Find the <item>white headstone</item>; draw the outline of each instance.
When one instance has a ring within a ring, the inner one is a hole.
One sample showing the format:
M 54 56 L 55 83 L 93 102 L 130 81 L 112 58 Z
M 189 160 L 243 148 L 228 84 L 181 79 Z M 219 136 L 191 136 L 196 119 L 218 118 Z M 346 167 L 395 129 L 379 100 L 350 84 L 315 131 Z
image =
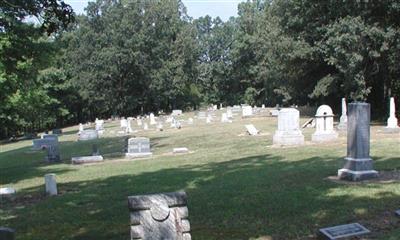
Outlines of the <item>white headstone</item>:
M 300 129 L 299 122 L 300 114 L 298 110 L 293 108 L 284 108 L 279 111 L 278 120 L 278 129 L 275 133 L 273 137 L 273 144 L 280 145 L 299 145 L 304 143 L 304 137 Z
M 189 118 L 188 120 L 188 124 L 193 124 L 194 120 L 193 118 Z
M 14 188 L 10 187 L 2 187 L 4 188 L 0 188 L 0 200 L 2 197 L 6 197 L 11 198 L 16 194 L 16 190 Z
M 142 121 L 138 116 L 137 120 L 137 124 L 138 126 L 142 126 Z
M 148 124 L 145 122 L 143 125 L 143 129 L 146 130 L 148 130 Z
M 248 117 L 253 115 L 253 110 L 251 106 L 243 106 L 242 109 L 242 117 Z
M 227 123 L 231 122 L 231 119 L 230 121 L 227 115 L 227 113 L 222 113 L 221 120 L 222 123 Z
M 163 131 L 163 125 L 160 121 L 157 125 L 157 129 L 160 131 Z
M 171 115 L 174 116 L 182 115 L 182 110 L 180 110 L 176 109 L 178 110 L 173 110 Z
M 342 104 L 341 102 L 342 108 L 342 113 L 340 119 L 340 121 L 338 127 L 339 130 L 347 130 L 347 110 L 346 99 L 344 98 L 342 98 Z
M 211 115 L 208 115 L 206 119 L 206 123 L 211 123 L 212 122 L 212 118 Z
M 259 134 L 259 130 L 257 130 L 253 124 L 249 124 L 245 125 L 245 127 L 247 131 L 250 135 L 255 136 Z
M 80 134 L 83 130 L 84 132 L 84 127 L 82 123 L 79 124 L 79 129 L 78 134 Z
M 127 117 L 126 133 L 132 133 L 133 131 L 131 124 L 131 122 L 133 119 L 129 117 L 128 119 Z
M 181 153 L 188 153 L 189 152 L 188 148 L 184 147 L 179 147 L 181 148 L 173 148 L 173 152 L 174 154 Z
M 157 123 L 155 119 L 155 117 L 153 113 L 150 113 L 150 125 L 156 125 Z
M 331 108 L 327 105 L 321 105 L 317 110 L 315 117 L 316 126 L 316 130 L 314 134 L 312 136 L 312 141 L 317 142 L 322 142 L 335 140 L 338 138 L 338 134 L 335 131 L 333 125 L 334 124 L 333 117 L 334 116 Z
M 50 196 L 57 195 L 57 190 L 56 175 L 54 174 L 47 174 L 43 177 L 45 177 L 45 188 L 46 194 L 48 194 Z
M 231 108 L 227 109 L 227 113 L 226 111 L 227 117 L 229 119 L 233 119 L 233 116 L 232 109 Z
M 395 102 L 393 97 L 391 97 L 390 100 L 390 113 L 389 117 L 387 121 L 387 128 L 393 129 L 397 129 L 399 128 L 398 123 L 398 119 L 396 118 L 395 111 Z
M 127 123 L 128 125 L 127 120 L 128 119 L 121 119 L 120 122 L 120 128 L 125 129 L 127 128 Z
M 265 109 L 265 104 L 262 104 L 262 107 L 260 108 Z

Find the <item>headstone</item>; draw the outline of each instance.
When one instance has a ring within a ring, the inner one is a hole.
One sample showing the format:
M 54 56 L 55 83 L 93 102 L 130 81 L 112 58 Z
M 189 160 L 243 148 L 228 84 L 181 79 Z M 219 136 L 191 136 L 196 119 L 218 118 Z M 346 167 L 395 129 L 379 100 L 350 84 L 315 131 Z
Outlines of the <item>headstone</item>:
M 145 122 L 143 125 L 143 129 L 146 130 L 150 129 L 148 128 L 148 124 Z
M 399 209 L 395 211 L 395 213 L 399 218 L 400 216 L 400 209 Z
M 325 228 L 323 228 L 319 230 L 319 234 L 325 237 L 326 239 L 331 240 L 336 240 L 341 239 L 358 236 L 363 235 L 370 233 L 370 231 L 359 223 L 350 223 L 352 224 L 348 224 L 331 227 Z
M 15 238 L 15 230 L 10 228 L 4 227 L 0 227 L 0 239 L 3 240 L 14 240 Z
M 260 108 L 265 109 L 265 104 L 262 104 L 262 107 Z
M 71 159 L 71 163 L 74 164 L 81 164 L 92 163 L 101 162 L 105 159 L 102 158 L 104 157 L 100 155 L 95 155 L 91 156 L 87 156 L 77 157 L 72 157 Z
M 4 198 L 13 199 L 16 193 L 16 190 L 14 188 L 10 187 L 2 187 L 4 188 L 0 188 L 0 199 Z
M 187 153 L 189 152 L 188 148 L 184 147 L 179 147 L 181 148 L 173 148 L 173 153 L 176 154 L 183 153 Z
M 58 135 L 52 134 L 46 134 L 42 136 L 42 139 L 47 139 L 52 140 L 56 142 L 58 142 Z
M 257 130 L 253 124 L 247 124 L 249 125 L 245 125 L 245 127 L 247 131 L 250 135 L 255 136 L 259 134 L 259 130 Z
M 342 113 L 340 119 L 339 126 L 338 124 L 338 129 L 343 131 L 347 130 L 347 123 L 348 119 L 347 114 L 347 110 L 346 99 L 344 98 L 342 98 L 342 104 L 341 102 L 342 108 Z
M 206 119 L 206 123 L 211 123 L 212 122 L 212 118 L 211 115 L 208 115 Z
M 396 118 L 395 111 L 395 102 L 393 97 L 391 97 L 390 100 L 390 113 L 389 117 L 387 121 L 387 125 L 386 130 L 389 132 L 396 132 L 400 131 L 400 127 L 398 125 L 398 119 Z
M 33 144 L 32 149 L 34 150 L 38 150 L 47 149 L 49 145 L 59 144 L 53 139 L 49 138 L 47 139 L 36 139 L 32 140 Z
M 331 108 L 327 105 L 321 105 L 317 110 L 317 112 L 315 116 L 316 126 L 316 130 L 314 134 L 312 136 L 312 141 L 315 142 L 324 142 L 336 140 L 338 137 L 338 133 L 334 131 L 334 127 L 333 126 L 334 122 L 333 117 L 334 116 Z
M 279 110 L 277 109 L 273 109 L 271 110 L 270 111 L 270 115 L 275 117 L 279 115 Z
M 231 119 L 230 121 L 226 113 L 222 113 L 221 120 L 222 123 L 230 123 L 231 121 Z
M 163 125 L 160 121 L 157 125 L 157 129 L 160 131 L 163 131 Z
M 284 108 L 279 111 L 278 120 L 278 128 L 273 137 L 273 144 L 278 145 L 299 145 L 304 144 L 304 137 L 301 131 L 299 126 L 299 122 L 300 114 L 298 110 L 293 108 Z
M 142 126 L 142 120 L 139 118 L 137 118 L 137 124 L 138 126 Z
M 52 132 L 52 134 L 61 135 L 62 133 L 62 129 L 53 129 Z
M 129 117 L 127 118 L 126 133 L 128 134 L 133 132 L 132 126 L 131 123 L 133 119 L 134 118 Z
M 56 195 L 58 194 L 57 190 L 56 175 L 57 174 L 47 174 L 44 176 L 45 180 L 45 191 L 47 195 L 52 196 Z
M 242 117 L 249 117 L 253 115 L 253 110 L 251 106 L 243 106 L 242 109 Z
M 130 221 L 131 225 L 130 230 L 131 240 L 138 239 L 152 239 L 156 240 L 160 239 L 171 240 L 191 240 L 190 229 L 190 224 L 188 218 L 187 197 L 185 192 L 176 192 L 172 193 L 167 193 L 148 195 L 128 196 L 128 205 L 130 213 Z
M 47 150 L 47 156 L 45 158 L 46 161 L 49 162 L 60 162 L 61 160 L 60 155 L 59 148 L 58 144 L 53 144 L 55 145 L 50 145 L 46 148 Z
M 228 109 L 227 110 L 226 114 L 228 119 L 232 120 L 233 118 L 232 108 L 231 110 L 230 108 Z
M 187 122 L 189 123 L 187 124 L 193 124 L 194 123 L 194 119 L 193 118 L 189 118 Z
M 213 105 L 213 109 L 214 111 L 218 110 L 218 106 L 217 105 Z
M 173 110 L 171 115 L 173 116 L 177 116 L 182 115 L 182 110 Z
M 206 112 L 201 111 L 199 112 L 198 113 L 198 119 L 206 119 L 207 115 Z
M 125 130 L 127 127 L 127 119 L 123 118 L 125 119 L 121 119 L 120 122 L 120 128 Z
M 157 123 L 155 119 L 155 117 L 153 113 L 150 113 L 150 125 L 156 125 Z
M 102 134 L 104 131 L 104 125 L 103 127 L 104 123 L 104 120 L 98 120 L 96 117 L 95 126 L 96 131 L 98 131 L 98 134 Z
M 79 126 L 78 134 L 80 134 L 83 130 L 84 132 L 84 127 L 82 123 L 80 123 Z
M 88 129 L 87 130 L 83 130 L 80 134 L 78 140 L 80 141 L 84 141 L 89 140 L 98 139 L 98 132 L 96 130 Z
M 128 143 L 127 152 L 125 155 L 126 157 L 131 158 L 147 157 L 152 156 L 152 152 L 150 150 L 150 140 L 147 138 L 142 137 L 138 137 L 136 138 L 132 138 L 128 139 Z
M 349 112 L 347 126 L 347 156 L 344 160 L 344 164 L 343 168 L 338 170 L 338 174 L 339 178 L 354 181 L 363 180 L 378 177 L 378 172 L 373 169 L 373 161 L 370 157 L 370 104 L 366 103 L 357 102 L 348 104 Z

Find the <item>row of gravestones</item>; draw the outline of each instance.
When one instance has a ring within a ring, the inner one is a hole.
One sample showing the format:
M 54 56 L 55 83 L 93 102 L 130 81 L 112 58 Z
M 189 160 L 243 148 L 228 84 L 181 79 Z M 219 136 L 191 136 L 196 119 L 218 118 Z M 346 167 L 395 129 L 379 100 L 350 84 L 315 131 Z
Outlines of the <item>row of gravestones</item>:
M 132 196 L 128 197 L 128 207 L 130 214 L 130 239 L 134 240 L 143 239 L 141 240 L 150 239 L 159 240 L 163 239 L 180 240 L 191 240 L 189 216 L 189 211 L 187 205 L 187 196 L 185 192 L 179 192 L 165 193 L 157 194 Z M 318 235 L 324 239 L 334 240 L 358 236 L 370 233 L 370 231 L 359 223 L 351 223 L 343 225 L 319 229 Z M 14 240 L 15 236 L 15 231 L 10 228 L 0 227 L 0 239 L 5 240 Z M 400 209 L 395 213 L 400 217 Z

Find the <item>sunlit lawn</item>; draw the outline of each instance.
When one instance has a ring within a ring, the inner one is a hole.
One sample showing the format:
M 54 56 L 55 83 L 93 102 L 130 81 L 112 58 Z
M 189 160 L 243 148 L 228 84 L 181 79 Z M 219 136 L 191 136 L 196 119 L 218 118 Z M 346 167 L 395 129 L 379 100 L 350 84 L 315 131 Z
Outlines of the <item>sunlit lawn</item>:
M 307 144 L 301 147 L 283 148 L 271 147 L 276 124 L 276 118 L 263 118 L 241 119 L 237 117 L 232 124 L 223 124 L 218 121 L 207 125 L 204 120 L 195 120 L 195 125 L 184 125 L 181 130 L 167 128 L 163 133 L 155 130 L 141 131 L 135 135 L 150 137 L 154 156 L 149 159 L 128 162 L 121 156 L 126 139 L 110 132 L 119 130 L 119 122 L 106 123 L 106 134 L 97 141 L 77 142 L 77 126 L 64 129 L 65 134 L 60 137 L 63 163 L 57 164 L 44 163 L 45 152 L 35 152 L 30 150 L 33 141 L 24 141 L 0 146 L 0 186 L 13 186 L 18 192 L 15 202 L 1 201 L 0 226 L 7 226 L 17 229 L 17 239 L 53 239 L 112 240 L 129 239 L 129 216 L 127 201 L 128 195 L 185 190 L 188 195 L 192 239 L 314 239 L 317 228 L 353 222 L 359 222 L 372 230 L 371 239 L 400 239 L 400 222 L 392 212 L 400 207 L 400 182 L 368 183 L 352 185 L 333 182 L 325 178 L 336 175 L 346 151 L 346 138 L 342 132 L 337 143 L 317 145 L 309 142 L 314 129 L 305 129 Z M 372 130 L 371 155 L 375 161 L 376 170 L 400 169 L 400 134 L 382 134 L 380 126 L 374 126 Z M 100 164 L 80 166 L 70 165 L 70 156 L 90 155 L 93 142 L 97 144 L 106 161 Z M 44 178 L 45 173 L 56 173 L 60 195 L 55 197 L 44 197 Z M 252 137 L 243 134 L 245 123 L 252 123 L 263 132 L 261 136 Z M 193 153 L 175 156 L 171 154 L 173 147 L 188 147 Z M 136 122 L 132 125 L 137 128 Z

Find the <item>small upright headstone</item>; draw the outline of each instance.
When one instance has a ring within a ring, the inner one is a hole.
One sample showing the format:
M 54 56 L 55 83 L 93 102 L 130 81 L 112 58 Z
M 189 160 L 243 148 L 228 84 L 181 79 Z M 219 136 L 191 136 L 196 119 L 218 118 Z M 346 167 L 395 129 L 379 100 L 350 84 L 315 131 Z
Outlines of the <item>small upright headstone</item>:
M 206 112 L 202 111 L 201 111 L 199 112 L 198 113 L 198 119 L 205 119 L 207 116 Z
M 265 104 L 262 104 L 262 107 L 260 108 L 265 109 Z
M 232 120 L 233 119 L 233 115 L 232 110 L 230 107 L 229 110 L 228 108 L 226 114 L 228 119 Z
M 141 118 L 138 117 L 137 120 L 137 124 L 138 126 L 142 126 L 142 122 Z
M 83 130 L 80 134 L 78 140 L 80 141 L 84 141 L 89 140 L 98 139 L 98 132 L 96 130 L 90 129 L 86 129 L 88 130 Z
M 398 125 L 398 119 L 396 118 L 395 109 L 395 102 L 393 97 L 391 97 L 390 100 L 390 113 L 389 117 L 387 121 L 387 124 L 386 131 L 391 132 L 396 132 L 400 131 L 400 127 Z
M 16 193 L 16 190 L 14 188 L 10 187 L 2 187 L 4 188 L 0 188 L 0 199 L 5 198 L 9 199 L 13 199 Z
M 96 118 L 95 124 L 95 128 L 98 133 L 99 134 L 103 134 L 104 130 L 104 120 L 99 120 Z
M 227 123 L 231 122 L 231 119 L 230 121 L 226 113 L 222 113 L 221 120 L 222 123 Z
M 4 227 L 0 227 L 0 239 L 3 240 L 14 240 L 15 238 L 15 230 L 10 228 Z
M 189 118 L 187 122 L 189 123 L 187 124 L 193 124 L 194 123 L 194 119 L 193 118 Z
M 131 158 L 135 158 L 152 156 L 152 152 L 150 150 L 150 140 L 147 138 L 142 137 L 138 137 L 136 138 L 132 138 L 128 139 L 127 153 L 125 155 L 126 157 Z
M 304 137 L 300 129 L 299 122 L 300 114 L 298 110 L 293 108 L 284 108 L 279 111 L 278 120 L 278 128 L 273 137 L 273 144 L 278 145 L 299 145 L 304 144 Z
M 373 169 L 373 161 L 370 156 L 370 105 L 366 103 L 357 102 L 348 104 L 349 112 L 347 126 L 347 156 L 345 159 L 343 168 L 338 170 L 338 174 L 339 178 L 354 181 L 363 180 L 378 177 L 378 172 Z
M 57 174 L 46 174 L 45 177 L 45 191 L 49 196 L 53 196 L 58 194 L 57 190 L 56 175 Z
M 338 124 L 338 129 L 342 131 L 346 131 L 347 129 L 347 123 L 348 119 L 347 114 L 347 110 L 346 99 L 344 98 L 342 98 L 342 113 L 340 119 L 339 126 Z
M 132 126 L 131 123 L 133 119 L 134 118 L 129 117 L 127 118 L 126 133 L 128 134 L 133 132 Z
M 148 124 L 145 122 L 143 125 L 143 129 L 146 130 L 150 129 L 148 128 Z
M 84 127 L 82 123 L 80 123 L 79 126 L 78 134 L 80 134 L 83 130 L 84 132 Z
M 249 117 L 253 115 L 253 110 L 251 106 L 243 106 L 242 109 L 242 117 Z
M 182 110 L 176 109 L 174 110 L 173 110 L 171 115 L 173 116 L 177 116 L 182 115 Z
M 189 240 L 191 239 L 190 230 L 190 224 L 188 218 L 187 198 L 185 192 L 175 192 L 173 193 L 168 193 L 132 196 L 128 197 L 128 205 L 130 213 L 130 221 L 131 225 L 130 230 L 131 240 L 138 239 L 148 239 Z
M 315 116 L 316 126 L 316 130 L 314 134 L 312 136 L 312 141 L 315 142 L 323 142 L 335 140 L 338 138 L 338 134 L 334 131 L 333 122 L 334 124 L 333 117 L 333 113 L 331 108 L 327 105 L 321 105 L 317 110 L 317 112 Z
M 212 116 L 210 115 L 208 115 L 206 119 L 206 123 L 211 123 L 212 121 Z
M 163 131 L 163 125 L 160 121 L 157 125 L 157 129 L 160 131 Z
M 157 123 L 155 119 L 155 117 L 153 113 L 150 113 L 150 125 L 156 125 Z

